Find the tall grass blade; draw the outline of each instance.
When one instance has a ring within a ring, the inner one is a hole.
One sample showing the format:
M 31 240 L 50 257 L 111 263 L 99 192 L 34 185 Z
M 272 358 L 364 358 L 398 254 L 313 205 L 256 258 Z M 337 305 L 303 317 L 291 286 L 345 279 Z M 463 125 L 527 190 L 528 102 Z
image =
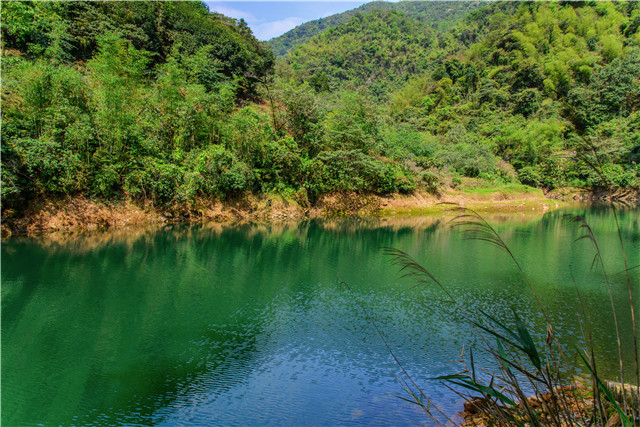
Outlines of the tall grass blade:
M 520 340 L 523 344 L 525 353 L 529 356 L 529 358 L 534 365 L 538 370 L 541 370 L 541 359 L 529 332 L 521 319 L 513 309 L 514 317 L 515 315 L 516 327 Z
M 467 375 L 457 374 L 447 375 L 430 378 L 434 380 L 445 380 L 451 383 L 478 393 L 483 395 L 492 397 L 507 405 L 515 406 L 517 403 L 493 387 L 485 386 L 479 383 L 474 379 Z
M 620 417 L 623 427 L 628 427 L 632 426 L 631 421 L 627 415 L 620 406 L 615 398 L 612 394 L 600 379 L 596 375 L 590 364 L 584 356 L 579 350 L 578 353 L 589 370 L 596 380 L 598 388 L 606 397 L 609 402 L 613 405 L 616 411 Z
M 624 368 L 624 364 L 622 354 L 622 347 L 616 308 L 610 283 L 598 243 L 591 228 L 584 217 L 576 215 L 565 215 L 565 218 L 574 223 L 578 224 L 580 230 L 584 230 L 585 234 L 576 240 L 588 239 L 592 244 L 596 252 L 594 260 L 598 260 L 604 276 L 609 296 L 614 323 L 618 348 L 619 368 L 621 383 L 625 385 Z M 634 333 L 634 345 L 636 345 L 635 325 L 632 298 L 630 293 L 630 297 L 632 320 L 632 325 Z M 623 394 L 623 405 L 626 409 L 627 405 L 625 396 Z M 636 359 L 638 354 L 636 349 Z M 636 360 L 636 370 L 638 361 Z

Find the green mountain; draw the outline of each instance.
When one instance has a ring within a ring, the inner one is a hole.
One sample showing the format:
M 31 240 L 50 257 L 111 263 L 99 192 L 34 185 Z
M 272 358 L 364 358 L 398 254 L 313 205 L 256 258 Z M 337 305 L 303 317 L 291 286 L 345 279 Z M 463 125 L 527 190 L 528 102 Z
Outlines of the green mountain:
M 278 67 L 282 72 L 297 81 L 307 81 L 316 88 L 333 89 L 365 90 L 379 100 L 387 99 L 392 92 L 400 88 L 409 78 L 430 71 L 439 66 L 450 56 L 458 56 L 490 30 L 485 18 L 485 14 L 514 14 L 518 9 L 518 4 L 508 2 L 496 4 L 469 12 L 464 20 L 451 28 L 437 29 L 427 22 L 433 12 L 439 12 L 439 16 L 456 16 L 464 10 L 474 9 L 479 3 L 465 3 L 465 8 L 444 9 L 448 2 L 440 3 L 423 2 L 383 3 L 375 4 L 395 6 L 408 12 L 399 12 L 395 10 L 373 10 L 367 13 L 358 12 L 350 19 L 298 46 L 286 56 L 279 59 L 285 66 Z M 441 9 L 431 9 L 432 5 L 441 6 Z
M 437 33 L 425 23 L 397 12 L 376 10 L 366 14 L 357 14 L 351 19 L 297 47 L 285 60 L 299 79 L 305 80 L 311 79 L 312 85 L 326 80 L 329 88 L 344 88 L 348 86 L 355 88 L 366 88 L 377 97 L 384 97 L 392 89 L 400 87 L 410 76 L 421 73 L 428 68 L 434 50 L 430 49 L 437 40 Z
M 302 24 L 280 36 L 268 41 L 269 46 L 277 56 L 283 56 L 292 51 L 297 46 L 305 43 L 315 36 L 346 22 L 358 14 L 366 14 L 374 10 L 383 11 L 395 11 L 422 22 L 436 29 L 443 29 L 451 27 L 470 12 L 482 6 L 482 1 L 404 1 L 392 3 L 383 1 L 374 1 L 351 10 Z

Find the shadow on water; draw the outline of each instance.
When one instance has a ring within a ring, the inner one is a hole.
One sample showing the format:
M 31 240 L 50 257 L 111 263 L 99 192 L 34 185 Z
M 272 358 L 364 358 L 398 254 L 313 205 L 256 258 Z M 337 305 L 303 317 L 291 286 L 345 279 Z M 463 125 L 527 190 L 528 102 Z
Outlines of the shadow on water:
M 464 240 L 447 226 L 448 217 L 317 220 L 296 223 L 178 226 L 117 232 L 8 239 L 2 246 L 2 424 L 192 424 L 413 424 L 427 421 L 419 411 L 394 396 L 402 391 L 388 370 L 396 368 L 353 298 L 364 302 L 407 367 L 451 414 L 461 407 L 459 397 L 423 379 L 456 371 L 455 362 L 462 345 L 474 345 L 472 334 L 460 328 L 461 321 L 439 292 L 401 279 L 378 248 L 395 247 L 410 253 L 450 287 L 453 294 L 467 304 L 508 320 L 511 305 L 529 319 L 534 329 L 544 324 L 530 304 L 530 295 L 509 262 L 488 246 Z M 490 218 L 521 262 L 569 344 L 577 344 L 581 328 L 574 314 L 579 310 L 571 275 L 577 280 L 594 320 L 597 353 L 616 356 L 611 318 L 599 308 L 606 293 L 599 271 L 590 271 L 592 252 L 587 245 L 571 243 L 579 234 L 562 219 L 563 212 L 550 212 L 542 216 L 509 215 Z M 598 207 L 573 210 L 585 215 L 595 231 L 611 272 L 622 270 L 612 217 Z M 639 211 L 621 210 L 619 217 L 629 259 L 640 259 Z M 615 299 L 625 301 L 624 277 L 612 275 Z M 602 370 L 616 375 L 615 356 Z M 353 296 L 338 285 L 340 280 L 351 284 Z M 640 272 L 631 272 L 637 284 Z

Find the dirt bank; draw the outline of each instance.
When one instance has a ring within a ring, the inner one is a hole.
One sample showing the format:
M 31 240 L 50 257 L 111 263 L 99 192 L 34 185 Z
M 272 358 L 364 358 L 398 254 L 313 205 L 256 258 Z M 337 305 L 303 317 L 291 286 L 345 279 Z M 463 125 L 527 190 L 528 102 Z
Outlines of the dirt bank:
M 108 202 L 81 197 L 44 200 L 34 203 L 20 215 L 7 210 L 3 211 L 2 226 L 2 237 L 20 234 L 30 235 L 58 231 L 83 231 L 131 228 L 146 225 L 157 225 L 175 222 L 217 222 L 222 223 L 242 221 L 277 221 L 338 216 L 411 216 L 448 214 L 451 207 L 442 203 L 453 203 L 485 213 L 540 213 L 566 206 L 568 202 L 554 198 L 562 198 L 564 194 L 551 194 L 552 199 L 539 190 L 527 188 L 478 188 L 462 190 L 449 190 L 436 195 L 418 191 L 411 195 L 398 195 L 384 196 L 343 193 L 322 196 L 313 206 L 277 195 L 249 196 L 235 201 L 202 201 L 189 206 L 173 206 L 169 208 L 158 208 L 150 204 L 137 204 L 130 201 Z M 575 192 L 566 197 L 571 200 L 575 199 Z
M 482 213 L 543 213 L 547 211 L 569 205 L 561 200 L 554 200 L 549 198 L 540 190 L 517 191 L 497 188 L 483 188 L 485 189 L 459 191 L 451 190 L 435 195 L 420 193 L 405 196 L 397 195 L 382 199 L 382 205 L 378 214 L 383 216 L 400 215 L 415 215 L 436 214 L 450 210 L 451 206 L 445 204 L 450 204 L 473 209 Z
M 274 220 L 290 218 L 304 218 L 307 212 L 295 202 L 286 200 L 281 197 L 247 197 L 241 200 L 225 202 L 201 201 L 197 204 L 186 206 L 156 207 L 151 204 L 137 204 L 130 201 L 107 202 L 80 197 L 67 198 L 52 200 L 41 200 L 31 205 L 20 215 L 5 211 L 2 220 L 2 234 L 4 238 L 10 235 L 31 235 L 59 231 L 86 231 L 129 228 L 178 222 L 225 222 L 255 219 L 265 219 Z

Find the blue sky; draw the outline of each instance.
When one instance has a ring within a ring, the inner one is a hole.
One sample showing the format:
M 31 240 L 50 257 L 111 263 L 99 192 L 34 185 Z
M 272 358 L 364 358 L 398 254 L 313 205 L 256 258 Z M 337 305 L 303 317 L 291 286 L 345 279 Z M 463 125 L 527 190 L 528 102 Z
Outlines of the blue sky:
M 272 1 L 268 0 L 256 1 L 248 1 L 237 0 L 233 1 L 205 1 L 210 10 L 238 19 L 243 18 L 252 30 L 258 40 L 267 40 L 280 35 L 300 24 L 355 8 L 370 1 Z

